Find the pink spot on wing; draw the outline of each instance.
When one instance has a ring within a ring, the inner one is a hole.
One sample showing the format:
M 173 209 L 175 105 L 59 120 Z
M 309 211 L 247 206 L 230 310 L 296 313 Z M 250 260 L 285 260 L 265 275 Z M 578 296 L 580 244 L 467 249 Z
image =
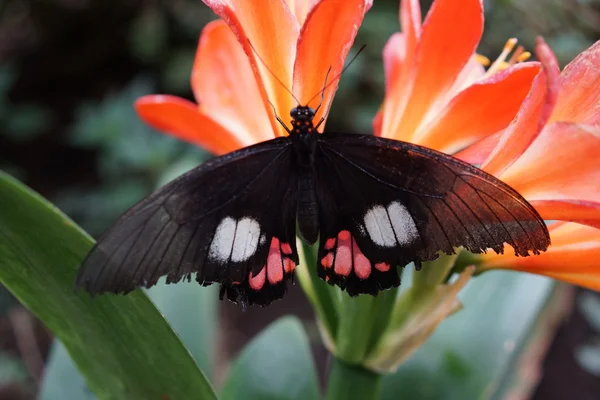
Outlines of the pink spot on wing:
M 334 255 L 332 252 L 328 252 L 321 260 L 322 267 L 329 268 L 333 266 L 334 259 Z
M 289 243 L 282 243 L 281 246 L 281 250 L 284 254 L 288 255 L 292 254 L 292 249 Z
M 324 246 L 325 250 L 331 250 L 334 248 L 336 241 L 336 239 L 334 238 L 330 238 L 328 239 L 327 239 Z
M 370 260 L 364 255 L 354 240 L 352 244 L 352 248 L 354 264 L 354 271 L 359 279 L 367 279 L 371 273 L 372 267 Z
M 278 238 L 274 237 L 273 237 L 271 241 L 270 248 L 272 249 L 277 248 L 279 251 L 280 242 Z
M 350 232 L 347 230 L 343 230 L 338 233 L 338 239 L 341 241 L 346 241 L 350 239 Z
M 260 290 L 264 286 L 266 278 L 266 267 L 265 265 L 257 275 L 253 277 L 252 272 L 250 272 L 249 277 L 249 286 L 254 290 Z
M 344 276 L 349 276 L 351 272 L 352 268 L 352 261 L 351 238 L 349 231 L 341 231 L 338 235 L 338 245 L 336 250 L 335 259 L 334 270 L 336 274 Z
M 284 272 L 283 271 L 283 261 L 281 253 L 279 247 L 279 239 L 273 238 L 269 252 L 267 258 L 267 275 L 268 279 L 271 284 L 275 284 L 281 282 L 283 279 Z
M 285 258 L 284 261 L 284 271 L 287 273 L 292 273 L 295 269 L 296 265 L 294 261 L 293 261 L 289 258 Z
M 376 263 L 375 266 L 376 269 L 381 272 L 385 272 L 389 271 L 391 267 L 390 264 L 383 262 L 379 262 L 381 263 Z

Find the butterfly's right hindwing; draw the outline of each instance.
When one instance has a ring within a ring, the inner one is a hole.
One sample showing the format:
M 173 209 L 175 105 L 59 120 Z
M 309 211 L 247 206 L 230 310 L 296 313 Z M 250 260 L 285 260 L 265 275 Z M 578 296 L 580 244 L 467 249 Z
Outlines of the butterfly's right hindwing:
M 206 285 L 217 282 L 222 284 L 222 291 L 230 300 L 263 305 L 283 296 L 286 281 L 291 275 L 298 260 L 295 243 L 295 225 L 297 181 L 291 165 L 290 138 L 279 138 L 240 150 L 207 162 L 171 182 L 130 209 L 99 240 L 84 262 L 77 278 L 77 285 L 92 293 L 106 292 L 125 293 L 141 286 L 150 287 L 162 276 L 166 276 L 167 282 L 176 282 L 195 273 L 197 282 Z

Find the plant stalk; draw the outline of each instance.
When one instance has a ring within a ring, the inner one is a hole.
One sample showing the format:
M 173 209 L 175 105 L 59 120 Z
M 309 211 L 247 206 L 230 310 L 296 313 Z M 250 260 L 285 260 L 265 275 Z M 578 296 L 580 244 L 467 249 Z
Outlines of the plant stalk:
M 325 400 L 364 400 L 379 399 L 381 394 L 381 383 L 383 375 L 378 374 L 359 365 L 351 365 L 340 359 L 332 356 L 332 365 L 328 381 Z

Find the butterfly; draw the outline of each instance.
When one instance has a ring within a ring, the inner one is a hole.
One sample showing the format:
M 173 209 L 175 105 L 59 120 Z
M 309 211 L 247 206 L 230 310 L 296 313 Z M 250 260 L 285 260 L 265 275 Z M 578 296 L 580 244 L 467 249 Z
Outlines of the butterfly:
M 299 261 L 296 235 L 309 244 L 319 243 L 316 270 L 322 279 L 345 290 L 352 296 L 364 293 L 373 294 L 400 284 L 397 267 L 413 263 L 419 269 L 422 262 L 436 259 L 440 253 L 453 254 L 458 246 L 477 254 L 490 249 L 501 254 L 507 242 L 519 257 L 537 254 L 548 249 L 550 238 L 545 223 L 533 207 L 511 187 L 476 167 L 445 154 L 413 144 L 369 135 L 317 132 L 322 119 L 314 125 L 315 110 L 307 106 L 297 106 L 291 110 L 291 129 L 279 118 L 289 134 L 215 158 L 182 175 L 133 206 L 98 240 L 79 270 L 76 285 L 93 294 L 102 292 L 127 293 L 139 287 L 151 287 L 164 275 L 168 284 L 193 276 L 202 285 L 221 284 L 221 296 L 243 304 L 265 306 L 282 297 Z

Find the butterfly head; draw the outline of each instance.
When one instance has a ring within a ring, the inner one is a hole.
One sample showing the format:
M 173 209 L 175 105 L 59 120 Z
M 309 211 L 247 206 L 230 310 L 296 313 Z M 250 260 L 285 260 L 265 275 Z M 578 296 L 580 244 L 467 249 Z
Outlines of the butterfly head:
M 293 121 L 302 123 L 307 122 L 312 122 L 315 115 L 315 110 L 307 106 L 300 106 L 292 108 L 290 112 L 290 116 L 291 116 Z
M 307 106 L 298 105 L 298 106 L 293 108 L 290 112 L 292 128 L 292 130 L 288 132 L 303 136 L 310 133 L 315 133 L 315 128 L 313 124 L 313 119 L 315 115 L 315 110 Z

